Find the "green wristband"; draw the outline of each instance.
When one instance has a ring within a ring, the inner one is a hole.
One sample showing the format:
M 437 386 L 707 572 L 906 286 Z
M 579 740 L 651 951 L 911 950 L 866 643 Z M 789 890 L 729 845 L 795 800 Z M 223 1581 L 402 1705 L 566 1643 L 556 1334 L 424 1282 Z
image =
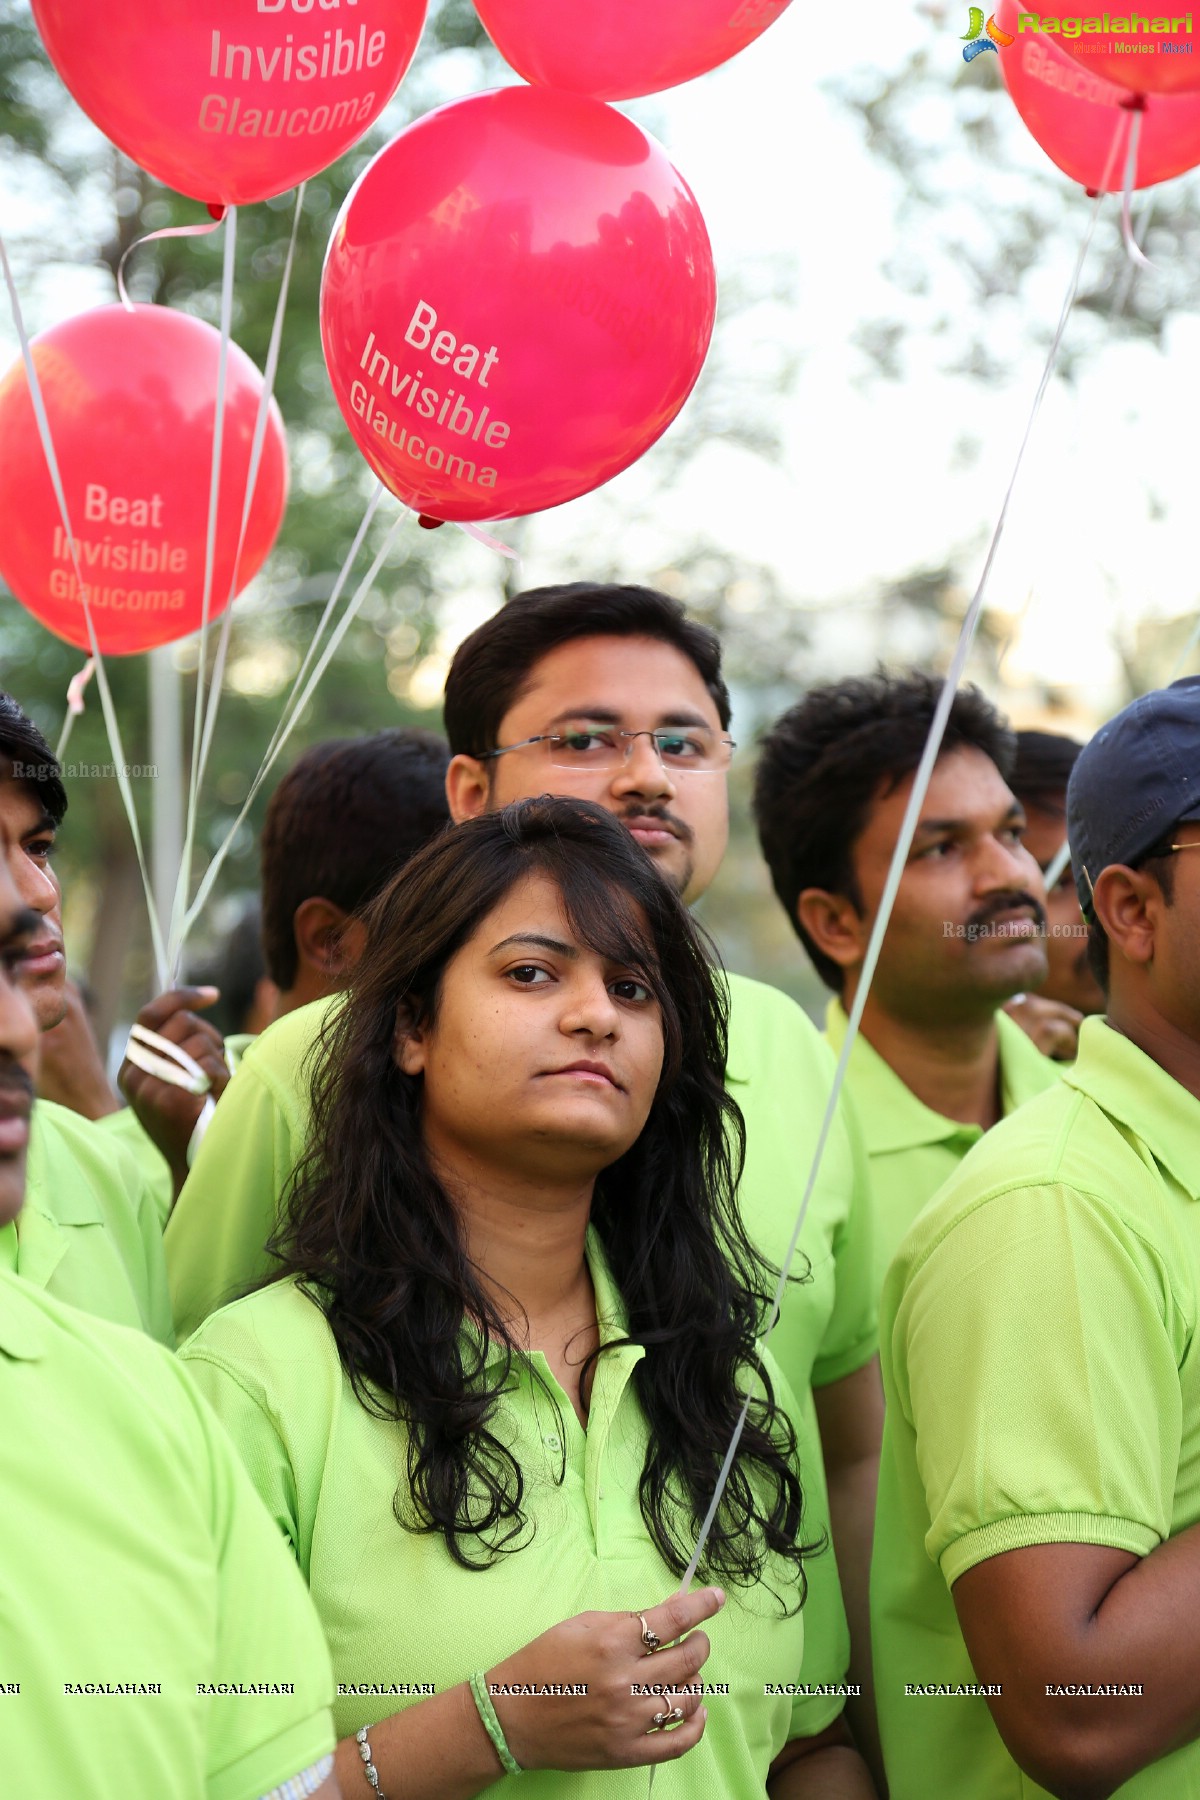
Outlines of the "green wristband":
M 517 1775 L 523 1771 L 510 1751 L 488 1690 L 486 1673 L 481 1670 L 470 1675 L 469 1685 L 480 1718 L 497 1754 L 506 1775 Z

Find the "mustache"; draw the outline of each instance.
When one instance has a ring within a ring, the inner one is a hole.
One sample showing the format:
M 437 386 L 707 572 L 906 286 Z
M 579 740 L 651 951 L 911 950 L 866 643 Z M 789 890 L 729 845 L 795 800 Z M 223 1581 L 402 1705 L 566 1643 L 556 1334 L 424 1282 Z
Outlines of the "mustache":
M 0 1063 L 0 1100 L 10 1097 L 18 1097 L 32 1105 L 35 1097 L 35 1087 L 32 1077 L 18 1062 Z
M 966 923 L 966 936 L 981 935 L 1002 915 L 1020 908 L 1028 909 L 1033 915 L 1043 936 L 1046 930 L 1047 919 L 1044 905 L 1031 893 L 1024 890 L 1012 890 L 991 896 L 970 917 Z
M 690 847 L 694 839 L 694 833 L 689 825 L 673 813 L 661 802 L 649 802 L 631 806 L 619 815 L 620 823 L 627 823 L 633 819 L 650 819 L 659 820 L 672 829 L 683 844 Z

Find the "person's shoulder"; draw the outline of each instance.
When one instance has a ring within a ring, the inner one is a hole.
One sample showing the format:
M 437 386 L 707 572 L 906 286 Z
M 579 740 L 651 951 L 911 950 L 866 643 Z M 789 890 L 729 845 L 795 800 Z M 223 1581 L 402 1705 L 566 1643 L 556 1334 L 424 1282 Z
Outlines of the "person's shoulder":
M 49 1178 L 53 1191 L 40 1198 L 63 1223 L 73 1219 L 84 1194 L 77 1181 L 67 1185 L 62 1178 L 62 1163 L 68 1159 L 76 1176 L 85 1176 L 93 1194 L 131 1208 L 146 1179 L 142 1165 L 128 1145 L 99 1121 L 93 1121 L 53 1101 L 39 1098 L 34 1106 L 31 1145 L 31 1188 L 39 1187 L 44 1174 Z
M 816 1026 L 795 1000 L 774 986 L 740 975 L 725 973 L 729 996 L 729 1073 L 734 1079 L 748 1080 L 778 1072 L 781 1057 L 788 1059 L 788 1075 L 795 1071 L 797 1060 L 827 1076 L 835 1066 L 832 1054 Z
M 1006 1087 L 1011 1090 L 1016 1105 L 1021 1104 L 1030 1097 L 1058 1085 L 1064 1073 L 1064 1066 L 1043 1054 L 1017 1021 L 1002 1010 L 996 1014 L 1000 1058 Z
M 337 1362 L 336 1346 L 326 1318 L 315 1300 L 293 1279 L 277 1280 L 209 1314 L 178 1352 L 183 1362 L 203 1358 L 256 1375 L 269 1385 L 283 1368 L 311 1370 L 314 1364 Z
M 239 1058 L 238 1076 L 251 1069 L 263 1077 L 281 1071 L 293 1071 L 321 1036 L 327 1022 L 334 1017 L 344 1001 L 344 995 L 337 994 L 310 1003 L 286 1013 L 246 1045 Z
M 1058 1079 L 984 1134 L 922 1210 L 902 1242 L 898 1255 L 910 1275 L 936 1251 L 943 1251 L 967 1221 L 997 1207 L 997 1220 L 1013 1220 L 1017 1205 L 1023 1202 L 1033 1217 L 1041 1209 L 1049 1219 L 1051 1208 L 1039 1198 L 1053 1196 L 1074 1205 L 1121 1208 L 1128 1180 L 1119 1135 L 1080 1091 Z
M 55 1298 L 14 1275 L 5 1275 L 0 1293 L 0 1347 L 5 1347 L 15 1329 L 35 1349 L 46 1370 L 47 1415 L 65 1400 L 89 1410 L 101 1405 L 115 1419 L 153 1420 L 153 1429 L 176 1438 L 181 1424 L 180 1389 L 187 1386 L 175 1355 L 140 1331 L 92 1315 Z
M 309 1089 L 315 1061 L 319 1057 L 326 1027 L 335 1019 L 345 999 L 339 994 L 307 1004 L 282 1016 L 249 1043 L 238 1059 L 238 1065 L 218 1111 L 217 1120 L 225 1110 L 227 1120 L 234 1121 L 248 1108 L 253 1110 L 265 1100 L 286 1122 L 291 1134 L 304 1133 L 309 1104 Z M 233 1128 L 240 1136 L 241 1122 Z

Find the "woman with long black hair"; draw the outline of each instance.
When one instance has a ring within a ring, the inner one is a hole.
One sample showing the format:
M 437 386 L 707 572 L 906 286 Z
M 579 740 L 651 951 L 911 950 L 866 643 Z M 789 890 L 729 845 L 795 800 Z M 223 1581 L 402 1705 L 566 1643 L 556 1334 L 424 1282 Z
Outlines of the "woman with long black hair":
M 370 909 L 368 942 L 350 996 L 331 1022 L 313 1081 L 314 1132 L 275 1245 L 281 1279 L 210 1317 L 183 1352 L 240 1448 L 259 1492 L 291 1544 L 325 1625 L 338 1682 L 339 1773 L 346 1799 L 467 1800 L 512 1775 L 519 1794 L 608 1800 L 645 1795 L 645 1764 L 662 1764 L 655 1800 L 723 1800 L 796 1794 L 792 1705 L 802 1659 L 802 1499 L 790 1398 L 768 1356 L 756 1369 L 755 1330 L 774 1280 L 747 1241 L 735 1208 L 742 1121 L 724 1089 L 725 1002 L 696 927 L 640 849 L 602 808 L 547 797 L 455 827 L 418 854 Z M 710 1587 L 675 1597 L 748 1388 L 754 1399 L 700 1568 Z

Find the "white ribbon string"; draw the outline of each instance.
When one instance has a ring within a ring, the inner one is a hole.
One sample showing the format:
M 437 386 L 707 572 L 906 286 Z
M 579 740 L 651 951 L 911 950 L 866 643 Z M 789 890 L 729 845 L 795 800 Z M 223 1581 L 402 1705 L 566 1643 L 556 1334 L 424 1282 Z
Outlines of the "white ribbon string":
M 41 386 L 2 234 L 0 234 L 0 257 L 14 325 L 17 332 L 37 426 L 73 566 L 84 617 L 116 779 L 130 829 L 147 906 L 153 948 L 160 986 L 165 989 L 168 985 L 166 949 L 158 921 L 118 721 L 96 632 L 79 558 Z
M 316 627 L 310 639 L 266 751 L 255 782 L 259 779 L 269 759 L 273 760 L 275 750 L 308 670 L 317 653 L 317 648 L 348 579 L 370 524 L 386 490 L 378 482 L 367 504 L 353 541 L 336 578 Z
M 118 265 L 116 280 L 120 301 L 126 311 L 131 312 L 135 310 L 126 288 L 124 278 L 125 265 L 131 256 L 145 244 L 161 239 L 198 237 L 210 234 L 218 230 L 224 218 L 223 213 L 221 218 L 213 219 L 210 223 L 164 228 L 142 236 L 129 245 L 123 254 Z
M 1070 859 L 1070 846 L 1066 839 L 1045 868 L 1043 879 L 1048 894 L 1052 893 L 1063 873 Z
M 197 1096 L 209 1093 L 212 1079 L 182 1047 L 147 1027 L 136 1023 L 131 1027 L 124 1058 L 143 1071 L 166 1083 Z
M 61 764 L 76 718 L 85 711 L 84 690 L 94 674 L 95 667 L 93 659 L 89 657 L 68 684 L 67 695 L 67 709 L 58 743 L 55 750 L 55 760 Z
M 1155 266 L 1139 247 L 1132 222 L 1132 201 L 1135 188 L 1140 140 L 1144 117 L 1141 107 L 1132 110 L 1132 122 L 1130 128 L 1123 189 L 1121 218 L 1122 236 L 1129 261 L 1140 267 L 1151 268 Z
M 204 905 L 226 856 L 262 784 L 303 713 L 316 687 L 368 593 L 389 551 L 396 533 L 406 514 L 400 513 L 386 535 L 370 567 L 348 603 L 338 624 L 285 723 L 281 723 L 237 817 L 216 851 L 183 922 L 184 936 L 190 930 Z M 355 549 L 366 527 L 365 519 L 355 543 Z M 343 580 L 351 558 L 348 558 L 339 582 Z
M 172 906 L 168 948 L 170 979 L 176 981 L 185 937 L 184 920 L 198 812 L 199 776 L 209 619 L 214 571 L 226 405 L 228 358 L 231 330 L 237 218 L 237 207 L 229 206 L 224 216 L 225 236 L 220 319 L 220 332 L 203 585 L 198 648 L 192 750 L 181 859 Z
M 297 191 L 291 234 L 286 254 L 269 346 L 251 448 L 241 522 L 228 595 L 215 656 L 200 753 L 197 789 L 202 786 L 223 689 L 223 676 L 233 618 L 233 602 L 237 587 L 238 571 L 244 546 L 273 396 L 285 313 L 306 185 L 302 182 Z
M 1055 368 L 1068 318 L 1075 302 L 1107 182 L 1107 175 L 1097 194 L 1018 451 L 1016 462 L 990 543 L 980 581 L 965 616 L 914 779 L 872 931 L 801 1202 L 765 1325 L 758 1342 L 755 1369 L 761 1369 L 761 1356 L 777 1322 L 790 1271 L 831 1130 L 883 942 L 948 719 L 975 635 L 1029 441 Z M 742 1437 L 754 1392 L 749 1385 L 694 1551 L 677 1590 L 686 1594 L 696 1574 Z
M 147 1027 L 134 1023 L 125 1050 L 125 1059 L 153 1077 L 196 1096 L 206 1096 L 191 1133 L 186 1151 L 186 1164 L 191 1167 L 195 1154 L 215 1112 L 215 1103 L 211 1095 L 211 1080 L 204 1070 L 181 1047 Z
M 464 521 L 453 521 L 463 533 L 490 550 L 519 564 L 520 560 L 519 553 L 507 545 L 501 540 L 485 531 L 475 523 Z

